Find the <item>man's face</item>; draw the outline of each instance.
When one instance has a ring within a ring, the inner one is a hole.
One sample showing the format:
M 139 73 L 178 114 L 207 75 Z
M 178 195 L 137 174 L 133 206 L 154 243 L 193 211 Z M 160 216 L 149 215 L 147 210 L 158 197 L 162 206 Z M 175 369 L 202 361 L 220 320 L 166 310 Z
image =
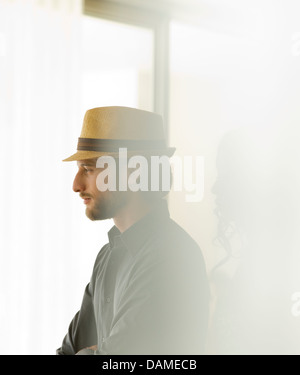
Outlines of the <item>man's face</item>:
M 103 220 L 113 218 L 118 213 L 120 209 L 126 205 L 128 198 L 127 192 L 109 191 L 107 190 L 103 192 L 99 191 L 96 184 L 97 176 L 104 169 L 96 168 L 96 163 L 97 159 L 85 159 L 77 162 L 78 170 L 73 183 L 73 188 L 74 192 L 78 192 L 81 198 L 83 199 L 86 206 L 86 214 L 89 219 L 94 220 Z

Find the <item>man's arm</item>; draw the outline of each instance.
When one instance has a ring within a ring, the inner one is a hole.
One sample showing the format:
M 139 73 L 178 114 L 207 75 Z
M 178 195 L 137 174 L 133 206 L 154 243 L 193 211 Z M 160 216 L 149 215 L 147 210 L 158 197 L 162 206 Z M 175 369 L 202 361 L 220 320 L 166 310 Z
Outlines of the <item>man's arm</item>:
M 98 342 L 98 348 L 93 354 L 105 355 L 130 354 L 146 354 L 150 355 L 169 354 L 201 354 L 204 350 L 208 320 L 208 287 L 204 264 L 201 258 L 183 255 L 178 257 L 174 254 L 173 258 L 166 258 L 134 267 L 128 284 L 126 288 L 118 300 L 109 335 Z
M 93 345 L 97 342 L 97 333 L 93 307 L 92 298 L 91 284 L 89 283 L 86 288 L 84 294 L 82 303 L 81 308 L 77 313 L 71 322 L 69 326 L 68 332 L 64 339 L 61 347 L 57 349 L 56 354 L 61 355 L 74 355 L 83 348 L 89 347 Z
M 86 287 L 80 309 L 74 317 L 69 326 L 68 332 L 64 339 L 61 347 L 57 349 L 56 354 L 61 355 L 75 355 L 81 350 L 97 344 L 97 330 L 94 312 L 94 303 L 93 299 L 95 280 L 98 270 L 102 263 L 104 258 L 107 256 L 109 248 L 108 243 L 101 248 L 96 258 L 90 282 Z

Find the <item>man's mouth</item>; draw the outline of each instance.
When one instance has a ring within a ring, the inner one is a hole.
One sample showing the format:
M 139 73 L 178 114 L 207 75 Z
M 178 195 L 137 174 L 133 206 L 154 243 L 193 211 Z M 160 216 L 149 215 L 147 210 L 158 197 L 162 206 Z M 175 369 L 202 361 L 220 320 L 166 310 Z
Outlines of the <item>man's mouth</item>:
M 91 198 L 86 196 L 81 196 L 81 198 L 82 198 L 84 202 L 83 203 L 87 205 L 87 203 L 88 205 L 91 200 Z

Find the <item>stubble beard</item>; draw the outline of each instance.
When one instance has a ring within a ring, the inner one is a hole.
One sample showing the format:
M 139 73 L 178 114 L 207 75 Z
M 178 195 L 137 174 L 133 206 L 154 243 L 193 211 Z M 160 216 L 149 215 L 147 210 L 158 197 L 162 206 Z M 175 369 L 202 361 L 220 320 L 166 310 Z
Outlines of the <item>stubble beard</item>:
M 109 192 L 106 196 L 102 196 L 93 198 L 93 207 L 86 207 L 86 215 L 89 219 L 93 221 L 110 219 L 116 216 L 121 209 L 126 205 L 127 201 L 127 194 L 124 192 Z

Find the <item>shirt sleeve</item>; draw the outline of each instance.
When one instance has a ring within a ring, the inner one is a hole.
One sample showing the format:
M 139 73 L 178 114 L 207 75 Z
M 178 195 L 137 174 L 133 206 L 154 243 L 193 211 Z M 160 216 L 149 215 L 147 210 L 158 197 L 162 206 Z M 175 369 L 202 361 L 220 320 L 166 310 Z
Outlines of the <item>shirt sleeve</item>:
M 208 288 L 204 265 L 202 259 L 191 257 L 174 256 L 147 262 L 144 258 L 133 269 L 127 286 L 118 303 L 112 322 L 109 336 L 98 342 L 98 350 L 93 354 L 104 355 L 136 354 L 157 355 L 180 355 L 203 354 L 208 318 Z
M 109 246 L 107 244 L 102 247 L 97 256 L 95 261 L 91 278 L 85 289 L 80 310 L 76 313 L 69 326 L 68 331 L 62 342 L 62 346 L 56 350 L 56 355 L 74 355 L 83 349 L 97 344 L 97 328 L 95 319 L 93 295 L 94 295 L 95 278 L 97 274 L 98 268 L 101 264 L 101 259 L 106 256 Z
M 83 298 L 81 308 L 74 317 L 69 326 L 68 332 L 63 340 L 62 345 L 59 349 L 55 350 L 57 355 L 74 355 L 81 349 L 97 344 L 97 336 L 95 320 L 93 307 L 92 294 L 92 288 L 90 282 L 86 287 Z

